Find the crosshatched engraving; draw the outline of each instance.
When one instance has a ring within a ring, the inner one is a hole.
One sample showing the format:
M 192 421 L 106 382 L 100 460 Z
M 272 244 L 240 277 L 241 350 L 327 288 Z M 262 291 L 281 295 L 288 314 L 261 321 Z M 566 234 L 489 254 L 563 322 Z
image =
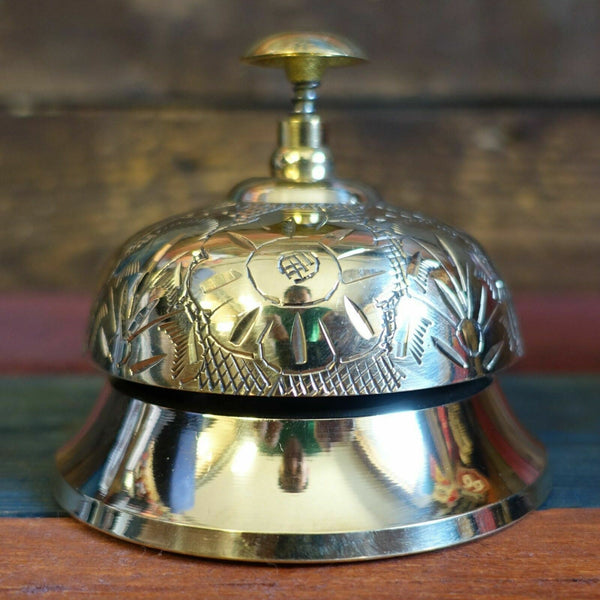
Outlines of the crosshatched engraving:
M 319 260 L 315 254 L 311 252 L 301 251 L 284 252 L 279 258 L 278 265 L 279 271 L 287 277 L 291 281 L 298 284 L 311 278 L 319 271 Z

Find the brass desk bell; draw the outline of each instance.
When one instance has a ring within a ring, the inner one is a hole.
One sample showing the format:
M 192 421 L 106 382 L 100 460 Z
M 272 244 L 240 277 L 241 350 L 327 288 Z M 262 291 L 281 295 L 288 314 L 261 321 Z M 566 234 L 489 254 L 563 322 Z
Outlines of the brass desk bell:
M 336 178 L 315 105 L 317 86 L 326 67 L 350 65 L 365 59 L 352 43 L 326 34 L 275 34 L 253 47 L 243 59 L 252 64 L 284 68 L 294 88 L 292 113 L 280 123 L 278 146 L 271 160 L 272 177 L 241 182 L 220 206 L 174 217 L 142 231 L 124 245 L 92 311 L 90 343 L 92 357 L 110 378 L 84 430 L 58 453 L 57 499 L 73 516 L 107 533 L 145 545 L 198 556 L 268 562 L 350 561 L 414 553 L 464 542 L 503 528 L 536 507 L 549 491 L 545 451 L 516 421 L 493 377 L 498 370 L 511 364 L 523 351 L 509 292 L 480 247 L 468 236 L 434 220 L 385 204 L 369 186 Z

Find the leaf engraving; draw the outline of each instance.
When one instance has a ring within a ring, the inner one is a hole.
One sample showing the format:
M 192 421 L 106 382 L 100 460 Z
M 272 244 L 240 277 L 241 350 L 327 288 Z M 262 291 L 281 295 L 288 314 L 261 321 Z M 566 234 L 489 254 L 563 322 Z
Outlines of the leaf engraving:
M 291 337 L 291 346 L 295 364 L 305 364 L 307 361 L 307 348 L 305 332 L 300 313 L 296 312 L 292 326 Z
M 360 336 L 367 340 L 371 339 L 375 333 L 372 326 L 364 313 L 351 299 L 344 295 L 344 303 L 347 314 L 352 324 Z
M 436 348 L 449 359 L 456 364 L 461 367 L 466 369 L 468 365 L 466 361 L 454 348 L 438 338 L 432 336 L 432 340 Z
M 254 326 L 260 312 L 260 307 L 258 306 L 241 316 L 241 317 L 235 325 L 232 331 L 230 338 L 231 343 L 235 345 L 241 345 L 245 340 Z
M 134 364 L 130 366 L 130 370 L 132 374 L 137 374 L 148 369 L 163 360 L 166 354 L 161 354 L 145 359 Z
M 504 345 L 504 341 L 502 340 L 492 346 L 488 351 L 485 356 L 483 360 L 483 366 L 486 371 L 491 371 L 497 363 L 503 349 Z

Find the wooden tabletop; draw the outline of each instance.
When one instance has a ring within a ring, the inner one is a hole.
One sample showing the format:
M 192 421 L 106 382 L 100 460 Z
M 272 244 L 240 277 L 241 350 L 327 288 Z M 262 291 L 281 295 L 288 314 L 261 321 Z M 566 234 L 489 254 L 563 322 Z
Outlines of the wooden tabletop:
M 109 538 L 69 519 L 5 519 L 0 523 L 4 544 L 11 539 L 10 549 L 0 567 L 0 592 L 3 597 L 36 595 L 45 598 L 74 597 L 157 598 L 334 598 L 418 598 L 438 600 L 442 598 L 571 598 L 581 600 L 599 597 L 600 569 L 598 565 L 598 540 L 600 536 L 600 509 L 553 509 L 532 514 L 506 530 L 475 542 L 437 552 L 395 559 L 330 566 L 290 567 L 228 563 L 178 556 L 147 549 Z

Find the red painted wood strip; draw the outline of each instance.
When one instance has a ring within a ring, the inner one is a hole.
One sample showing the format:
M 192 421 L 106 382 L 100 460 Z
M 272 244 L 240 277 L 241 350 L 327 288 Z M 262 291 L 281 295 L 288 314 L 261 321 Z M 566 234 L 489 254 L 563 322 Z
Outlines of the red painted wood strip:
M 84 355 L 85 345 L 85 335 L 91 300 L 88 296 L 68 294 L 45 294 L 12 293 L 0 295 L 0 374 L 52 373 L 77 373 L 93 371 L 93 367 Z
M 73 373 L 92 372 L 93 368 L 83 353 L 87 317 L 91 301 L 88 296 L 67 294 L 42 294 L 13 293 L 0 295 L 0 374 L 52 373 Z M 514 368 L 514 372 L 560 372 L 567 373 L 596 372 L 600 370 L 600 294 L 553 295 L 530 293 L 516 296 L 516 306 L 525 340 L 527 355 Z
M 513 372 L 527 372 L 525 371 L 575 373 L 600 371 L 600 294 L 595 293 L 566 295 L 552 295 L 537 293 L 524 293 L 515 296 L 515 303 L 525 343 L 526 356 L 514 367 Z

